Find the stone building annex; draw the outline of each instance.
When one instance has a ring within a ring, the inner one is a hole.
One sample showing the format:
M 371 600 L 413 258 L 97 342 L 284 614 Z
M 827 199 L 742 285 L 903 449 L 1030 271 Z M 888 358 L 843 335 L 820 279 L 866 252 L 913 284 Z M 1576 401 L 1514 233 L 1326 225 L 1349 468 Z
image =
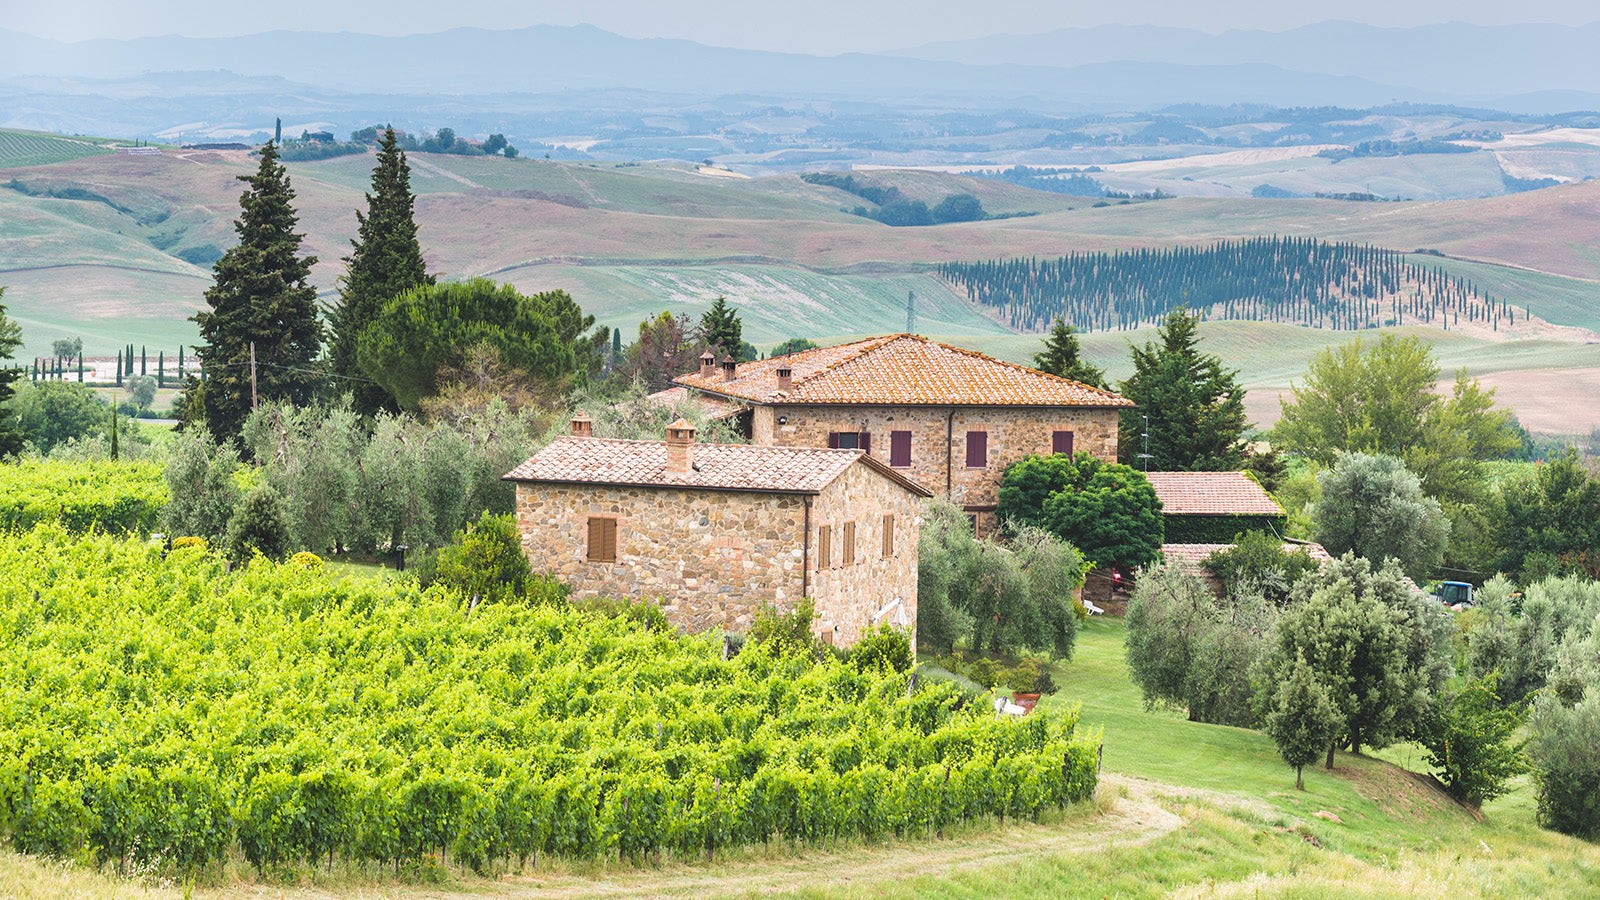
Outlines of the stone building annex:
M 550 572 L 572 586 L 575 596 L 658 597 L 669 620 L 684 630 L 747 630 L 763 601 L 786 609 L 807 596 L 815 601 L 819 637 L 840 645 L 852 644 L 867 626 L 886 622 L 915 629 L 919 503 L 932 493 L 861 449 L 695 443 L 695 428 L 681 419 L 669 426 L 667 441 L 632 441 L 593 438 L 589 421 L 579 415 L 569 436 L 559 438 L 504 477 L 516 483 L 516 519 L 533 569 Z
M 1005 467 L 1027 455 L 1083 451 L 1112 462 L 1116 461 L 1119 412 L 1134 405 L 1117 394 L 909 334 L 897 334 L 740 364 L 727 360 L 718 365 L 708 352 L 699 371 L 675 379 L 678 386 L 656 396 L 666 399 L 683 394 L 717 404 L 716 415 L 734 417 L 755 446 L 856 448 L 967 510 L 981 534 L 994 529 L 999 484 Z

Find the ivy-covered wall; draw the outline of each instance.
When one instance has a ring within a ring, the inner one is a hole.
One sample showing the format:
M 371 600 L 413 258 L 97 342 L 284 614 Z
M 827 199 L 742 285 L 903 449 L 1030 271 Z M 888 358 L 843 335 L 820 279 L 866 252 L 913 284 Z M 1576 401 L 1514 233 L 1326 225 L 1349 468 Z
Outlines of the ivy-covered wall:
M 1165 543 L 1231 543 L 1236 535 L 1244 532 L 1255 531 L 1281 536 L 1286 532 L 1286 516 L 1253 516 L 1247 515 L 1221 516 L 1165 515 L 1164 519 Z

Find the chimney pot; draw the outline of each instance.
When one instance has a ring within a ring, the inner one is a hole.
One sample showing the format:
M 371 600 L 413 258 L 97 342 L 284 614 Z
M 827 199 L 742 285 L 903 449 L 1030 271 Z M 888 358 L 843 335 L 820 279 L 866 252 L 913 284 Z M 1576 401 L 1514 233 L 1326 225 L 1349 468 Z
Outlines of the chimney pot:
M 693 452 L 696 430 L 694 426 L 685 419 L 681 418 L 667 426 L 667 461 L 666 470 L 667 474 L 679 477 L 687 477 L 693 466 Z
M 780 391 L 789 391 L 792 387 L 792 368 L 786 363 L 779 366 L 776 371 L 777 379 L 777 386 Z
M 572 418 L 570 422 L 570 432 L 572 436 L 588 437 L 592 437 L 592 419 L 580 410 Z
M 715 373 L 716 367 L 715 356 L 709 349 L 700 356 L 700 369 L 699 374 L 703 377 L 712 377 Z
M 736 363 L 730 354 L 722 361 L 722 381 L 726 382 L 730 382 L 736 378 Z

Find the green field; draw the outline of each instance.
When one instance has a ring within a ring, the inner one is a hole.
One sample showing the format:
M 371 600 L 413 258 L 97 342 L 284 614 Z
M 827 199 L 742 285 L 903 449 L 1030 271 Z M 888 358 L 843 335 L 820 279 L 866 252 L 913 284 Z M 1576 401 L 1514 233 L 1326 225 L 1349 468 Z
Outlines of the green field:
M 0 130 L 0 168 L 43 166 L 89 156 L 108 155 L 113 151 L 98 145 L 99 140 L 84 138 L 69 138 L 46 133 Z

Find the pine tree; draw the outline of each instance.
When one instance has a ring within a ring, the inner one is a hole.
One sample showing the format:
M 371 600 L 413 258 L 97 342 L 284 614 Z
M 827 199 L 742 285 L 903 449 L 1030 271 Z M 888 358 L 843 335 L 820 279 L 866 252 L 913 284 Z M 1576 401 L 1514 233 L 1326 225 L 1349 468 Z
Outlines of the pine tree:
M 16 413 L 7 403 L 16 393 L 12 383 L 23 377 L 25 369 L 0 366 L 0 461 L 19 455 L 26 441 L 26 437 Z M 20 324 L 7 317 L 3 297 L 5 288 L 0 286 L 0 361 L 10 360 L 13 354 L 22 342 Z
M 1065 322 L 1063 318 L 1057 317 L 1042 351 L 1033 356 L 1034 369 L 1102 389 L 1107 388 L 1104 371 L 1080 359 L 1080 346 L 1073 326 Z
M 434 284 L 434 278 L 427 274 L 413 216 L 414 197 L 409 184 L 409 167 L 392 128 L 387 129 L 381 139 L 365 214 L 358 210 L 358 237 L 354 239 L 337 305 L 329 312 L 331 331 L 329 354 L 333 372 L 348 378 L 365 378 L 356 357 L 359 334 L 379 313 L 385 303 L 411 287 Z M 368 416 L 380 410 L 398 411 L 396 400 L 387 390 L 369 380 L 349 382 L 357 411 Z
M 309 402 L 316 374 L 311 368 L 318 355 L 322 337 L 315 291 L 308 280 L 315 257 L 299 257 L 302 235 L 293 232 L 298 219 L 291 202 L 295 194 L 273 143 L 263 147 L 257 174 L 238 177 L 250 186 L 240 199 L 241 213 L 234 225 L 240 241 L 216 263 L 214 285 L 204 294 L 210 310 L 195 314 L 202 342 L 196 349 L 207 383 L 202 400 L 207 427 L 219 442 L 233 442 L 252 406 L 252 345 L 254 349 L 257 391 L 261 400 L 285 399 L 300 405 Z
M 1244 460 L 1243 433 L 1248 425 L 1243 404 L 1244 390 L 1236 382 L 1237 371 L 1224 370 L 1218 357 L 1198 351 L 1197 315 L 1182 306 L 1166 316 L 1158 330 L 1161 345 L 1150 342 L 1132 349 L 1135 374 L 1122 384 L 1122 395 L 1136 404 L 1136 408 L 1122 413 L 1118 452 L 1123 462 L 1130 462 L 1141 452 L 1146 415 L 1148 419 L 1150 469 L 1158 471 L 1225 471 L 1240 468 Z
M 725 297 L 718 297 L 702 316 L 700 320 L 700 330 L 706 344 L 717 356 L 719 361 L 726 356 L 732 355 L 736 360 L 743 361 L 742 323 L 737 314 L 737 310 L 727 305 Z

